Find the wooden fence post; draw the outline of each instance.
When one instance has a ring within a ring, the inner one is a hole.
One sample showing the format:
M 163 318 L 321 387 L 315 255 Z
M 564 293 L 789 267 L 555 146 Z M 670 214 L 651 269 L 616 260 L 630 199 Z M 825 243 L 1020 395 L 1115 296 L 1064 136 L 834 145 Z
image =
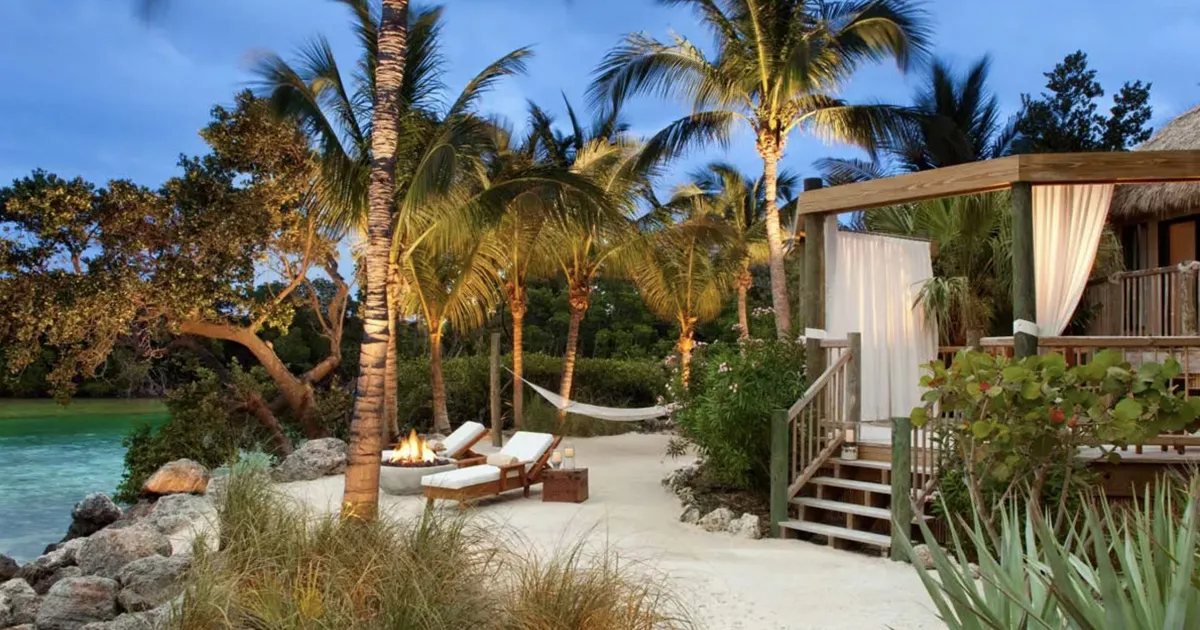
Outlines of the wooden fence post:
M 912 424 L 908 417 L 893 418 L 891 454 L 891 539 L 890 556 L 892 560 L 905 560 L 898 543 L 901 536 L 907 538 L 911 531 L 913 516 L 913 509 L 911 492 L 912 480 Z
M 967 330 L 967 350 L 973 352 L 977 352 L 982 350 L 981 340 L 982 334 L 980 330 L 976 329 Z
M 1011 189 L 1013 290 L 1014 346 L 1014 357 L 1021 358 L 1037 354 L 1039 332 L 1036 327 L 1036 301 L 1035 262 L 1032 203 L 1032 185 L 1027 182 L 1014 182 Z
M 853 432 L 855 444 L 859 441 L 859 434 L 862 419 L 861 404 L 862 346 L 861 333 L 857 332 L 848 333 L 849 351 L 852 356 L 847 367 L 846 384 L 846 399 L 847 413 L 846 420 Z
M 1179 281 L 1178 292 L 1181 309 L 1181 330 L 1179 334 L 1189 336 L 1200 334 L 1200 316 L 1198 316 L 1198 308 L 1200 308 L 1197 283 L 1198 283 L 1197 263 L 1188 263 L 1183 266 L 1178 277 Z
M 776 410 L 772 413 L 771 422 L 770 496 L 770 532 L 772 537 L 781 537 L 783 529 L 779 524 L 788 519 L 788 495 L 790 450 L 791 446 L 788 431 L 788 410 Z
M 501 333 L 493 332 L 490 339 L 491 344 L 489 361 L 490 365 L 490 408 L 491 430 L 491 441 L 494 446 L 502 446 L 503 441 L 502 430 L 500 383 L 500 347 Z

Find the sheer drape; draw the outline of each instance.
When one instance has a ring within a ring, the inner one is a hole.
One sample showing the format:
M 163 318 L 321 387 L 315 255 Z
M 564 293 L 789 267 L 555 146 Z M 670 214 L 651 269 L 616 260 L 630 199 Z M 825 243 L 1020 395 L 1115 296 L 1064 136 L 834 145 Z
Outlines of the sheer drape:
M 841 231 L 832 219 L 826 226 L 827 335 L 831 338 L 845 338 L 850 331 L 862 333 L 862 417 L 865 422 L 909 415 L 913 407 L 920 404 L 920 366 L 935 358 L 937 350 L 936 332 L 929 326 L 915 301 L 923 283 L 933 276 L 929 242 L 888 236 Z M 859 438 L 869 441 L 887 439 L 888 431 L 882 427 L 865 427 Z
M 1042 185 L 1033 187 L 1033 220 L 1037 326 L 1039 336 L 1059 336 L 1065 330 L 1086 286 L 1099 244 L 1114 187 L 1107 185 Z

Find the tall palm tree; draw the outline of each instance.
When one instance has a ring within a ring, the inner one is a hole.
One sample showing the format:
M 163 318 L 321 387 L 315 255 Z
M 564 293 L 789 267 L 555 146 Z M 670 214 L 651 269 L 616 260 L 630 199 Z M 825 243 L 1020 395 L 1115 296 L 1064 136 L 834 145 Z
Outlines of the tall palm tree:
M 764 165 L 765 224 L 777 334 L 781 339 L 790 337 L 791 322 L 784 263 L 784 240 L 777 202 L 778 165 L 790 133 L 800 127 L 827 140 L 850 143 L 874 152 L 880 147 L 880 138 L 899 132 L 908 118 L 902 108 L 877 105 L 851 105 L 836 96 L 836 91 L 862 64 L 892 57 L 905 70 L 924 54 L 929 39 L 923 12 L 911 0 L 851 0 L 820 2 L 805 0 L 660 0 L 661 4 L 691 6 L 716 39 L 716 53 L 710 57 L 684 37 L 665 44 L 641 34 L 630 34 L 601 61 L 590 93 L 594 103 L 620 103 L 635 93 L 671 94 L 690 102 L 693 112 L 667 126 L 649 141 L 650 154 L 682 152 L 689 144 L 704 141 L 727 141 L 735 121 L 744 121 L 756 134 L 756 147 Z
M 913 172 L 1001 157 L 1010 153 L 1017 135 L 1014 120 L 1002 121 L 997 99 L 987 86 L 991 60 L 985 56 L 971 65 L 964 74 L 958 75 L 948 63 L 938 59 L 931 65 L 924 84 L 915 95 L 912 110 L 915 115 L 907 132 L 894 139 L 875 160 L 826 158 L 818 161 L 817 165 L 828 182 L 834 185 L 878 178 L 896 172 Z
M 735 228 L 724 220 L 723 215 L 727 209 L 719 198 L 695 194 L 694 186 L 686 185 L 663 207 L 670 212 L 670 220 L 662 228 L 650 231 L 640 245 L 641 256 L 632 266 L 631 274 L 647 307 L 659 317 L 675 323 L 679 328 L 676 348 L 680 355 L 681 379 L 685 387 L 689 380 L 696 325 L 712 319 L 720 313 L 724 295 L 741 273 L 747 254 Z
M 742 339 L 749 339 L 748 292 L 753 285 L 751 267 L 769 261 L 764 219 L 766 203 L 762 178 L 747 177 L 731 164 L 723 162 L 712 162 L 691 174 L 692 186 L 682 188 L 676 192 L 676 199 L 688 195 L 704 195 L 730 228 L 731 247 L 740 253 L 736 282 L 739 335 Z M 794 201 L 794 193 L 799 183 L 799 177 L 785 169 L 778 176 L 779 197 L 788 201 L 789 207 Z

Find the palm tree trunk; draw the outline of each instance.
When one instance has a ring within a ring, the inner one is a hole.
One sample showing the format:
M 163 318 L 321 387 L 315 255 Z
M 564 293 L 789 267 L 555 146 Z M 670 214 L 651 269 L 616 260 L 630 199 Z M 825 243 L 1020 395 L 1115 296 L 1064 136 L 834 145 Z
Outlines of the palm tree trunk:
M 385 444 L 389 443 L 397 437 L 399 432 L 398 423 L 398 411 L 397 407 L 398 391 L 397 372 L 398 368 L 397 357 L 397 316 L 395 310 L 394 300 L 389 299 L 388 334 L 387 354 L 385 372 L 385 410 L 381 438 Z
M 752 284 L 752 277 L 749 270 L 749 265 L 745 264 L 737 280 L 737 301 L 738 321 L 740 329 L 739 339 L 745 340 L 750 338 L 747 308 L 747 296 L 748 290 Z
M 566 401 L 570 401 L 578 344 L 579 328 L 590 302 L 590 283 L 582 287 L 572 286 L 569 292 L 569 307 L 570 315 L 566 349 L 559 395 Z M 558 414 L 558 420 L 560 424 L 565 422 L 567 414 L 566 410 L 560 410 Z
M 690 365 L 692 358 L 692 352 L 695 344 L 694 339 L 694 327 L 690 326 L 681 327 L 681 332 L 677 344 L 677 349 L 680 354 L 680 375 L 682 385 L 686 388 L 690 378 Z
M 791 322 L 786 273 L 784 262 L 784 245 L 777 201 L 777 171 L 779 155 L 777 149 L 764 146 L 770 139 L 759 137 L 760 154 L 764 162 L 765 223 L 767 235 L 772 301 L 778 338 L 782 340 L 791 338 Z
M 510 309 L 512 317 L 513 359 L 513 371 L 514 377 L 512 395 L 512 402 L 514 427 L 519 430 L 523 425 L 523 321 L 526 307 L 523 292 L 520 297 L 514 300 L 510 305 Z
M 447 436 L 451 430 L 446 404 L 446 396 L 442 365 L 442 338 L 441 326 L 431 326 L 430 339 L 431 377 L 433 416 L 433 431 Z
M 384 409 L 388 322 L 386 289 L 391 246 L 392 202 L 395 189 L 395 157 L 398 135 L 398 105 L 407 49 L 407 22 L 408 0 L 383 0 L 378 42 L 378 61 L 375 73 L 375 92 L 372 117 L 372 159 L 369 188 L 368 237 L 366 256 L 366 296 L 363 308 L 364 332 L 351 427 L 348 468 L 346 472 L 343 502 L 343 517 L 362 520 L 373 520 L 377 517 Z

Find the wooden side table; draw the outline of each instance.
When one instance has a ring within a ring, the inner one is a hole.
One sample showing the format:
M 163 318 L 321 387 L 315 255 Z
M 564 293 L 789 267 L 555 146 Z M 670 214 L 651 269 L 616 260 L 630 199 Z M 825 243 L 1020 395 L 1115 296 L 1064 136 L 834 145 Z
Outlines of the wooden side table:
M 587 468 L 565 469 L 548 469 L 543 470 L 542 489 L 542 502 L 565 502 L 580 503 L 586 501 L 589 495 Z

